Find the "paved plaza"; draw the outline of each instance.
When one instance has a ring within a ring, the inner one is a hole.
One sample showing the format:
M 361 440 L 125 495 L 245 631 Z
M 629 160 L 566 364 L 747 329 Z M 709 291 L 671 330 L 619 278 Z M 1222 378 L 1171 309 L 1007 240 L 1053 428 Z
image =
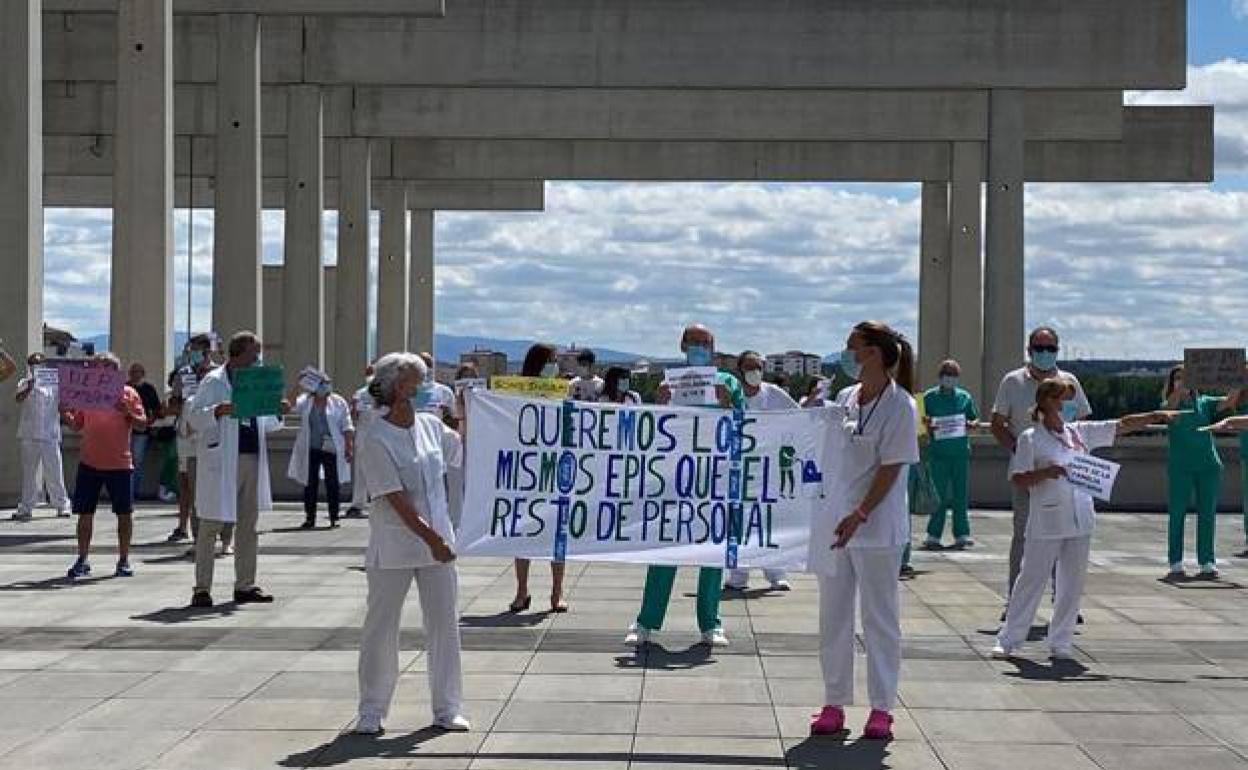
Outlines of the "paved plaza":
M 725 598 L 721 612 L 732 647 L 714 652 L 694 644 L 693 570 L 683 570 L 660 643 L 635 654 L 620 641 L 637 610 L 645 571 L 637 566 L 570 564 L 570 614 L 504 614 L 514 586 L 509 561 L 469 558 L 459 563 L 467 709 L 476 729 L 465 735 L 431 730 L 418 607 L 413 593 L 405 623 L 404 671 L 385 736 L 360 738 L 345 732 L 354 718 L 358 630 L 363 616 L 365 583 L 360 567 L 368 522 L 348 519 L 338 530 L 299 531 L 302 512 L 287 505 L 262 520 L 260 583 L 277 596 L 276 604 L 187 610 L 192 570 L 182 547 L 163 544 L 174 520 L 168 508 L 145 508 L 137 518 L 135 578 L 110 578 L 115 551 L 112 516 L 100 515 L 94 578 L 70 584 L 63 577 L 74 553 L 72 521 L 50 518 L 46 509 L 30 524 L 0 522 L 0 768 L 212 768 L 646 768 L 942 768 L 1248 769 L 1248 559 L 1226 558 L 1221 582 L 1163 585 L 1165 516 L 1105 515 L 1095 540 L 1076 664 L 1051 665 L 1042 641 L 1029 645 L 1022 660 L 998 663 L 988 659 L 999 612 L 1010 521 L 1002 512 L 975 514 L 976 548 L 966 552 L 915 553 L 919 576 L 903 584 L 904 657 L 895 742 L 858 741 L 866 709 L 852 708 L 847 739 L 809 739 L 808 717 L 821 703 L 815 581 L 796 575 L 792 593 L 751 592 Z M 1243 532 L 1237 516 L 1220 518 L 1219 555 L 1242 551 Z M 228 599 L 233 570 L 228 558 L 218 561 L 217 600 Z M 534 566 L 534 610 L 544 606 L 550 571 Z M 860 700 L 866 693 L 859 659 Z

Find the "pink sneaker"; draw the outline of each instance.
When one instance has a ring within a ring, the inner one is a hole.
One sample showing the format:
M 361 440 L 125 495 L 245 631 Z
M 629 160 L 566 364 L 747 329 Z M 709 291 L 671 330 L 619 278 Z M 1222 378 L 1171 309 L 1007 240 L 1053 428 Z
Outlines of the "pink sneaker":
M 810 731 L 812 735 L 827 735 L 839 733 L 844 730 L 845 720 L 845 714 L 843 708 L 839 706 L 824 706 L 819 714 L 815 715 L 811 722 Z
M 876 709 L 872 709 L 863 731 L 863 738 L 878 740 L 891 740 L 893 736 L 891 728 L 893 723 L 893 718 L 889 712 Z

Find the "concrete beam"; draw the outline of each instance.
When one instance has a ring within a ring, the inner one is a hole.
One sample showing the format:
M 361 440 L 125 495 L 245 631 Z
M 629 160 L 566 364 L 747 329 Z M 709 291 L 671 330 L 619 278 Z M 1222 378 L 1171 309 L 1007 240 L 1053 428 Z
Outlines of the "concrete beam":
M 936 383 L 939 363 L 948 356 L 949 344 L 950 269 L 949 250 L 949 184 L 944 182 L 923 182 L 921 190 L 918 367 L 917 380 L 921 387 L 929 387 Z
M 43 160 L 41 123 L 42 119 L 40 0 L 8 0 L 0 4 L 0 170 L 0 270 L 5 278 L 0 282 L 0 342 L 22 367 L 29 352 L 42 350 L 43 294 L 44 271 L 42 190 Z M 20 497 L 22 465 L 15 437 L 20 409 L 14 398 L 15 378 L 0 386 L 0 501 L 0 508 L 14 505 Z
M 289 103 L 291 125 L 299 127 L 288 142 L 288 166 L 293 173 L 287 180 L 284 249 L 284 264 L 289 268 L 284 273 L 283 336 L 285 340 L 282 361 L 286 369 L 288 384 L 293 384 L 300 369 L 309 365 L 319 368 L 323 366 L 325 327 L 323 272 L 323 183 L 321 119 L 321 95 L 318 85 L 301 86 L 293 95 Z
M 987 140 L 988 92 L 980 90 L 793 90 L 374 87 L 339 86 L 325 89 L 327 137 L 687 140 L 691 139 L 756 140 Z M 1076 91 L 1039 90 L 1026 93 L 1028 139 L 1095 140 L 1119 139 L 1122 131 L 1121 92 L 1112 90 Z M 45 134 L 110 134 L 115 121 L 112 83 L 49 80 L 45 85 Z M 175 90 L 175 119 L 178 135 L 214 136 L 217 122 L 217 85 L 180 82 Z M 266 136 L 286 136 L 287 85 L 263 88 L 263 129 Z
M 180 15 L 213 15 L 227 13 L 278 15 L 334 15 L 408 17 L 442 17 L 445 13 L 445 0 L 173 0 L 174 13 Z M 44 11 L 50 13 L 111 13 L 117 10 L 118 0 L 44 0 Z
M 427 209 L 412 209 L 411 214 L 411 242 L 408 299 L 408 324 L 407 339 L 409 349 L 415 352 L 427 351 L 434 352 L 435 286 L 435 211 Z
M 329 364 L 329 374 L 337 381 L 352 382 L 361 375 L 368 362 L 369 296 L 370 267 L 369 263 L 371 190 L 369 143 L 366 139 L 346 141 L 342 149 L 346 175 L 342 178 L 338 205 L 337 252 L 339 282 L 335 291 L 331 291 L 328 280 L 325 286 L 327 302 L 334 310 L 325 317 L 332 320 L 332 333 L 326 333 L 326 360 Z
M 981 405 L 996 391 L 981 389 L 984 339 L 982 189 L 981 180 L 985 173 L 984 153 L 981 145 L 970 143 L 955 143 L 952 147 L 948 238 L 950 259 L 949 274 L 948 325 L 949 356 L 960 361 L 963 385 Z
M 409 255 L 408 226 L 408 209 L 405 186 L 392 181 L 382 184 L 378 197 L 380 211 L 379 262 L 377 272 L 377 296 L 376 351 L 379 356 L 391 352 L 406 350 L 408 326 Z
M 262 300 L 264 320 L 263 325 L 268 330 L 263 338 L 266 359 L 282 360 L 286 347 L 282 326 L 284 310 L 284 265 L 264 265 L 262 269 Z M 328 318 L 333 311 L 338 288 L 339 272 L 336 266 L 323 266 L 323 280 L 325 291 L 323 311 Z M 330 373 L 339 384 L 339 391 L 354 390 L 357 380 L 362 381 L 362 371 L 343 374 Z M 326 340 L 326 359 L 332 361 L 337 354 L 336 345 L 333 335 L 327 335 Z
M 1025 169 L 1024 115 L 1022 91 L 1003 89 L 992 93 L 990 127 L 991 137 L 988 147 L 988 181 L 986 185 L 984 269 L 984 328 L 983 393 L 992 392 L 1006 372 L 1016 367 L 1022 356 L 1025 319 L 1024 191 Z
M 1180 89 L 1186 78 L 1186 0 L 1134 0 L 1126 13 L 1120 0 L 1049 0 L 1040 4 L 1012 0 L 837 0 L 790 0 L 780 5 L 754 0 L 612 0 L 456 0 L 446 19 L 357 18 L 367 5 L 350 0 L 322 0 L 352 10 L 352 17 L 312 15 L 274 19 L 291 24 L 266 34 L 266 46 L 279 47 L 288 58 L 265 69 L 265 82 L 340 84 L 650 88 L 930 88 Z M 99 77 L 101 57 L 107 59 L 113 14 L 48 14 L 49 78 L 90 81 Z M 178 16 L 179 81 L 213 82 L 216 48 L 208 16 Z M 225 10 L 265 13 L 269 7 L 305 11 L 292 0 L 179 0 L 215 13 Z M 431 0 L 411 0 L 411 8 L 432 12 Z M 384 0 L 366 0 L 376 8 Z M 65 17 L 73 18 L 65 34 Z

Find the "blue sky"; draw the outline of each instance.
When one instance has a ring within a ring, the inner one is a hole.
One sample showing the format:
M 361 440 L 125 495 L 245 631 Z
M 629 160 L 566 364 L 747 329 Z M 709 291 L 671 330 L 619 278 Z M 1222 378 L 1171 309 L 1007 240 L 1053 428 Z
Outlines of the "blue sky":
M 673 354 L 680 325 L 698 319 L 716 328 L 723 349 L 802 349 L 823 353 L 839 349 L 848 326 L 865 317 L 882 318 L 913 334 L 917 323 L 918 185 L 619 184 L 549 183 L 545 213 L 439 213 L 437 221 L 437 329 L 454 334 L 540 339 L 663 355 Z M 1130 103 L 1213 103 L 1216 108 L 1216 182 L 1212 185 L 1029 185 L 1027 195 L 1027 323 L 1052 323 L 1061 328 L 1068 353 L 1084 357 L 1179 358 L 1184 345 L 1245 345 L 1248 289 L 1248 0 L 1189 0 L 1189 82 L 1186 91 L 1127 94 Z M 110 228 L 108 211 L 48 210 L 45 303 L 48 322 L 87 337 L 107 330 Z M 208 328 L 211 302 L 211 212 L 197 211 L 193 239 L 192 326 Z M 186 212 L 178 212 L 175 316 L 179 330 L 187 325 Z M 266 262 L 281 262 L 281 214 L 269 211 L 265 223 Z M 335 221 L 327 216 L 326 254 L 333 261 Z

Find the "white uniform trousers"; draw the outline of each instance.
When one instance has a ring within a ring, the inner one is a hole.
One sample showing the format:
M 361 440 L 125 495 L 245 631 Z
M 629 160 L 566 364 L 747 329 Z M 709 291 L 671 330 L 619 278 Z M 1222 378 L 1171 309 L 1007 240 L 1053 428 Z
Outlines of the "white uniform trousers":
M 872 708 L 890 712 L 896 704 L 901 654 L 900 605 L 898 577 L 902 556 L 902 547 L 881 548 L 845 548 L 837 553 L 837 570 L 835 575 L 818 575 L 820 602 L 821 663 L 825 685 L 825 705 L 842 706 L 854 703 L 854 655 L 855 606 L 860 598 L 862 623 L 868 668 L 868 696 Z
M 367 612 L 363 628 L 358 669 L 360 694 L 359 715 L 385 718 L 388 713 L 398 679 L 402 608 L 412 580 L 416 581 L 421 605 L 427 650 L 427 667 L 434 719 L 449 719 L 462 713 L 462 679 L 457 599 L 457 573 L 453 564 L 438 564 L 426 567 L 393 569 L 368 568 Z
M 360 461 L 360 456 L 358 448 L 352 461 L 351 474 L 352 496 L 349 508 L 356 509 L 362 512 L 368 510 L 368 501 L 366 483 L 363 477 L 362 463 Z M 362 446 L 357 441 L 356 447 Z
M 46 487 L 51 505 L 59 511 L 68 511 L 70 507 L 64 480 L 60 443 L 48 440 L 20 439 L 19 443 L 22 466 L 22 496 L 17 511 L 24 515 L 33 512 L 41 496 L 40 469 L 42 468 L 43 483 Z
M 733 569 L 728 571 L 728 577 L 726 581 L 726 585 L 731 588 L 738 589 L 743 589 L 748 586 L 749 574 L 749 569 Z M 772 569 L 764 568 L 762 571 L 767 581 L 772 584 L 787 579 L 787 571 L 780 569 Z
M 453 467 L 447 467 L 446 474 L 447 495 L 448 503 L 448 512 L 453 528 L 456 533 L 460 531 L 462 519 L 465 495 L 465 475 L 462 467 Z
M 1030 628 L 1051 576 L 1056 575 L 1056 592 L 1052 617 L 1048 632 L 1048 642 L 1053 651 L 1068 654 L 1072 647 L 1077 618 L 1087 571 L 1091 539 L 1089 535 L 1070 538 L 1027 538 L 1020 573 L 1009 601 L 1006 621 L 998 636 L 998 643 L 1007 650 L 1015 649 L 1026 641 Z

